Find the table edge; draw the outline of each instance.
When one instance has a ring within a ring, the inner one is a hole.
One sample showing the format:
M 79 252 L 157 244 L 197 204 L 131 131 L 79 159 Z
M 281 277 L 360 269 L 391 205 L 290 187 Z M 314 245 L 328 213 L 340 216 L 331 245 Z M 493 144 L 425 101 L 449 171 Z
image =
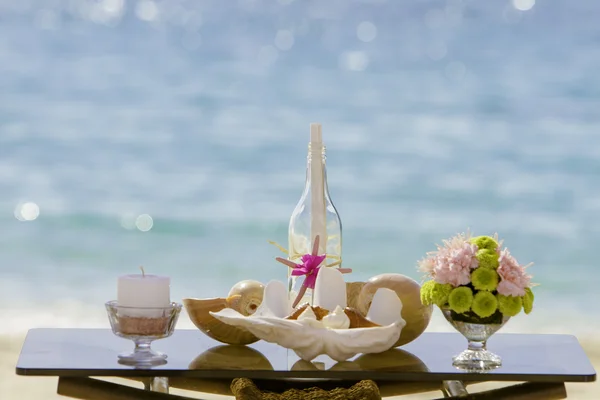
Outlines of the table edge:
M 93 376 L 102 377 L 178 377 L 202 379 L 233 379 L 242 376 L 251 379 L 273 380 L 292 379 L 336 380 L 347 381 L 370 379 L 377 381 L 415 382 L 436 382 L 450 380 L 454 380 L 478 382 L 536 382 L 591 383 L 597 380 L 596 371 L 592 374 L 572 375 L 541 375 L 457 373 L 389 372 L 380 371 L 374 376 L 367 371 L 327 371 L 323 377 L 323 371 L 269 371 L 270 376 L 266 377 L 264 371 L 257 370 L 251 371 L 225 370 L 164 370 L 160 369 L 138 370 L 79 370 L 81 371 L 32 369 L 16 367 L 16 374 L 20 376 L 36 376 L 41 377 L 45 376 L 64 377 L 89 377 Z

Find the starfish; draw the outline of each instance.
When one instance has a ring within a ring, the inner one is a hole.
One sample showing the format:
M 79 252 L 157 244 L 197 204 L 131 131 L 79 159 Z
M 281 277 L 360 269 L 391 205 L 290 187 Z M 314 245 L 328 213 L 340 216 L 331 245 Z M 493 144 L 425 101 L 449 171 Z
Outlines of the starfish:
M 297 296 L 293 303 L 292 307 L 296 309 L 296 307 L 308 288 L 314 289 L 319 269 L 321 264 L 326 258 L 326 254 L 318 255 L 318 251 L 320 238 L 317 234 L 313 246 L 312 253 L 303 255 L 301 258 L 302 263 L 298 264 L 280 257 L 275 258 L 277 261 L 293 269 L 292 276 L 299 276 L 306 275 L 305 279 Z M 349 273 L 353 271 L 348 268 L 338 268 L 338 271 L 342 273 Z M 339 264 L 338 262 L 327 266 L 333 266 Z

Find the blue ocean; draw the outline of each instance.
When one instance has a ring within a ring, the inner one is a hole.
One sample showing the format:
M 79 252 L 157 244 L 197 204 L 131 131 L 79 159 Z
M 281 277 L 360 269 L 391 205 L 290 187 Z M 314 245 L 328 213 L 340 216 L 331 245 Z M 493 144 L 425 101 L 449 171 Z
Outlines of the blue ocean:
M 282 254 L 269 240 L 287 245 L 287 224 L 304 186 L 309 123 L 321 122 L 326 145 L 329 191 L 343 221 L 343 265 L 354 270 L 347 280 L 365 280 L 380 273 L 395 272 L 420 280 L 416 262 L 443 239 L 468 230 L 478 235 L 498 233 L 521 264 L 535 263 L 529 270 L 538 284 L 534 313 L 513 318 L 504 331 L 592 332 L 600 328 L 598 261 L 600 234 L 600 3 L 594 0 L 447 0 L 352 0 L 124 1 L 9 0 L 0 2 L 0 285 L 1 333 L 20 332 L 39 326 L 109 326 L 103 303 L 116 297 L 117 276 L 140 271 L 172 277 L 172 298 L 224 296 L 238 280 L 286 280 L 287 269 L 273 259 Z M 436 313 L 430 329 L 451 330 Z M 192 326 L 185 316 L 179 326 Z

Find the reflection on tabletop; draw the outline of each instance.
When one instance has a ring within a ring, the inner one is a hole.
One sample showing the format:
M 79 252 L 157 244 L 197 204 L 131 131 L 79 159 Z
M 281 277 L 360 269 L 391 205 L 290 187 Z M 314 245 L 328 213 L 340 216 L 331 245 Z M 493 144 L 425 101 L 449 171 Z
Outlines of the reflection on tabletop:
M 404 350 L 394 348 L 378 354 L 362 354 L 352 361 L 345 361 L 334 364 L 329 370 L 336 371 L 372 371 L 419 372 L 429 372 L 427 366 L 416 356 Z M 295 371 L 308 370 L 318 370 L 322 369 L 318 363 L 299 360 L 292 366 L 291 370 Z
M 255 349 L 245 346 L 221 345 L 209 349 L 195 357 L 189 365 L 189 369 L 206 369 L 273 370 L 273 367 L 265 355 Z M 407 351 L 398 349 L 391 349 L 385 352 L 377 354 L 366 354 L 358 356 L 354 360 L 335 363 L 328 369 L 334 371 L 353 371 L 368 370 L 417 372 L 429 372 L 425 363 L 413 354 Z M 224 395 L 231 395 L 231 379 L 171 378 L 171 386 L 200 392 Z M 382 396 L 390 396 L 438 390 L 441 384 L 437 382 L 383 382 L 378 382 Z M 257 379 L 255 381 L 258 387 L 264 387 L 274 391 L 282 391 L 291 388 L 305 388 L 315 386 L 314 381 L 297 379 L 284 379 L 277 381 L 269 381 Z M 323 370 L 323 363 L 298 360 L 291 367 L 291 371 Z M 332 380 L 331 387 L 348 387 L 356 382 Z M 324 386 L 322 381 L 319 385 Z
M 245 346 L 222 345 L 211 348 L 197 356 L 189 365 L 189 369 L 230 369 L 253 370 L 274 370 L 268 359 L 260 352 L 252 348 Z

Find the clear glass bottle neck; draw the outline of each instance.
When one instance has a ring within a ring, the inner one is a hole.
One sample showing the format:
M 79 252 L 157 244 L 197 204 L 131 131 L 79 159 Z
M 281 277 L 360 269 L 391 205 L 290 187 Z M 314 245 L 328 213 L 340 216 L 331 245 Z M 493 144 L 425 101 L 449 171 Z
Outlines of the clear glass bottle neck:
M 323 180 L 326 199 L 329 198 L 327 177 L 326 158 L 326 149 L 324 145 L 314 146 L 309 142 L 308 148 L 305 192 L 306 193 L 310 191 L 311 185 L 311 181 L 313 177 L 313 173 L 317 173 L 315 168 L 320 168 L 322 171 L 322 178 Z
M 315 146 L 311 143 L 308 144 L 308 149 L 307 162 L 309 167 L 313 160 L 318 160 L 318 157 L 320 157 L 323 164 L 325 165 L 326 159 L 326 148 L 323 144 L 316 146 Z

